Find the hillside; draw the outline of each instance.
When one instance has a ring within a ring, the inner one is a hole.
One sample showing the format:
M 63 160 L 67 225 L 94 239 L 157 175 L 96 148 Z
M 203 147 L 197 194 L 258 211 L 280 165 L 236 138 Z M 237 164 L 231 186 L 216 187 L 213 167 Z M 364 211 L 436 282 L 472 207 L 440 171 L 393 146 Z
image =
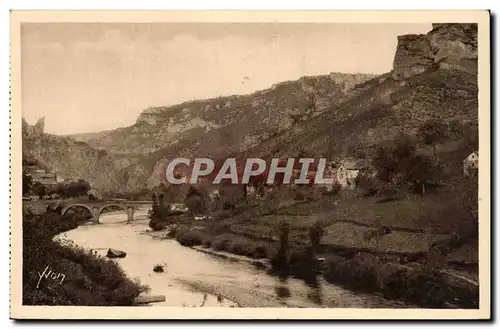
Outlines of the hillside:
M 320 110 L 310 111 L 310 93 L 325 96 L 324 88 L 318 87 L 318 79 L 315 84 L 308 84 L 309 78 L 303 78 L 296 82 L 279 84 L 273 89 L 253 94 L 243 98 L 251 105 L 259 104 L 250 115 L 238 106 L 225 116 L 237 118 L 218 129 L 191 130 L 178 136 L 175 143 L 158 150 L 122 171 L 121 175 L 128 187 L 158 184 L 162 174 L 162 159 L 177 156 L 220 156 L 237 153 L 255 156 L 295 156 L 302 150 L 336 159 L 346 156 L 366 156 L 381 141 L 395 137 L 400 132 L 412 134 L 428 120 L 438 120 L 448 124 L 447 136 L 438 148 L 448 152 L 453 151 L 451 158 L 443 156 L 446 161 L 453 161 L 458 169 L 462 159 L 471 151 L 477 149 L 477 113 L 478 109 L 477 92 L 477 26 L 470 24 L 434 24 L 432 29 L 427 35 L 410 35 L 398 37 L 398 44 L 392 71 L 344 89 L 334 101 L 326 103 Z M 304 95 L 304 84 L 313 87 Z M 140 120 L 144 120 L 151 115 L 149 110 Z M 262 104 L 274 104 L 269 108 L 262 109 Z M 270 114 L 263 118 L 262 111 Z M 295 113 L 290 109 L 300 109 Z M 212 106 L 209 100 L 206 106 Z M 218 125 L 224 122 L 214 121 Z
M 23 119 L 23 156 L 26 161 L 36 162 L 42 167 L 48 170 L 55 172 L 64 177 L 69 177 L 75 179 L 85 179 L 94 187 L 103 191 L 116 189 L 119 185 L 116 174 L 120 168 L 117 160 L 109 156 L 105 150 L 96 150 L 85 143 L 76 141 L 70 138 L 48 134 L 43 131 L 43 126 L 40 121 L 32 127 Z
M 141 114 L 134 125 L 109 131 L 67 136 L 54 136 L 43 133 L 43 122 L 28 129 L 23 140 L 23 150 L 54 170 L 85 179 L 105 190 L 129 191 L 158 185 L 163 175 L 163 159 L 181 156 L 201 156 L 222 157 L 232 154 L 258 156 L 295 156 L 301 151 L 337 159 L 347 156 L 368 157 L 373 147 L 401 132 L 412 133 L 428 120 L 437 120 L 448 124 L 447 136 L 437 148 L 445 152 L 441 160 L 456 164 L 469 152 L 477 148 L 477 26 L 472 24 L 435 24 L 428 34 L 399 36 L 392 71 L 382 75 L 332 73 L 327 75 L 306 77 L 276 84 L 270 88 L 247 95 L 236 95 L 204 100 L 195 100 L 172 106 L 149 108 Z
M 345 97 L 345 93 L 355 85 L 370 79 L 372 75 L 332 73 L 324 76 L 304 77 L 298 80 L 279 83 L 270 88 L 247 95 L 236 95 L 205 100 L 195 100 L 172 106 L 150 108 L 142 112 L 134 125 L 114 130 L 95 133 L 70 135 L 73 139 L 85 142 L 95 148 L 107 150 L 110 154 L 145 155 L 186 140 L 198 140 L 207 134 L 216 137 L 219 146 L 225 146 L 235 152 L 255 145 L 288 128 L 297 120 L 315 116 L 332 104 L 340 103 Z

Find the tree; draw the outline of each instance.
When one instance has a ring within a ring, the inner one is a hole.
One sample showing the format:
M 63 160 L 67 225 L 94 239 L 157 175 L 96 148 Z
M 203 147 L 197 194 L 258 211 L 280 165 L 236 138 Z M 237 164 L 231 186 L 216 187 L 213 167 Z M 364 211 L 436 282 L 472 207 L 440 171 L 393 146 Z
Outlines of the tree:
M 47 190 L 45 186 L 39 182 L 35 182 L 32 187 L 32 189 L 33 193 L 41 198 L 46 195 Z
M 27 194 L 31 189 L 32 188 L 33 180 L 31 176 L 25 168 L 23 168 L 22 173 L 22 191 L 23 195 Z
M 68 198 L 82 196 L 87 195 L 91 188 L 90 184 L 86 181 L 81 179 L 76 182 L 71 182 L 67 184 L 60 183 L 55 186 L 50 193 L 56 193 L 60 195 Z
M 190 186 L 186 197 L 185 203 L 190 212 L 194 214 L 202 214 L 206 213 L 208 209 L 207 204 L 205 198 L 205 193 L 196 187 Z
M 472 126 L 464 128 L 463 132 L 463 136 L 465 147 L 471 152 L 477 150 L 478 150 L 479 144 L 479 138 L 478 127 L 476 126 Z
M 436 153 L 436 145 L 444 140 L 447 136 L 447 126 L 443 123 L 438 121 L 430 120 L 420 126 L 417 131 L 417 135 L 422 142 L 427 145 L 433 145 L 433 150 L 434 156 Z
M 429 157 L 415 154 L 416 150 L 415 142 L 408 136 L 402 135 L 397 139 L 388 144 L 384 144 L 378 147 L 375 157 L 372 162 L 377 172 L 377 177 L 382 181 L 397 186 L 411 185 L 414 189 L 418 186 L 422 187 L 426 180 L 428 180 L 437 173 L 436 167 Z M 423 188 L 420 190 L 423 192 Z

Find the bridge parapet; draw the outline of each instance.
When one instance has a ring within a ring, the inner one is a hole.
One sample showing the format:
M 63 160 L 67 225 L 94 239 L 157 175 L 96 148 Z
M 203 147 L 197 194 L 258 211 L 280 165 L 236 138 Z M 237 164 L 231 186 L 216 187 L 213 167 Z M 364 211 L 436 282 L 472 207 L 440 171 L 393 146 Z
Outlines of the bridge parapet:
M 127 222 L 134 221 L 133 216 L 136 210 L 142 205 L 152 205 L 152 201 L 134 201 L 119 199 L 113 199 L 111 200 L 42 200 L 27 202 L 27 206 L 37 209 L 40 213 L 40 206 L 46 210 L 48 205 L 58 205 L 61 209 L 61 215 L 65 215 L 69 210 L 78 207 L 86 209 L 89 211 L 93 218 L 93 222 L 97 224 L 99 223 L 99 219 L 102 212 L 105 208 L 115 206 L 127 212 Z

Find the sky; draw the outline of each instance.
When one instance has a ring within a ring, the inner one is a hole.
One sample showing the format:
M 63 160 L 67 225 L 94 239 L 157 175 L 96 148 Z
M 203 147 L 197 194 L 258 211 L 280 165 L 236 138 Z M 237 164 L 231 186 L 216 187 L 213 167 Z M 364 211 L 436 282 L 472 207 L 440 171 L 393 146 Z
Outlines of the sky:
M 327 74 L 331 72 L 354 73 L 384 73 L 391 70 L 397 43 L 397 35 L 427 33 L 431 28 L 431 24 L 336 24 L 314 23 L 301 24 L 271 23 L 143 23 L 136 24 L 109 23 L 23 23 L 21 29 L 22 114 L 31 125 L 40 117 L 45 117 L 45 133 L 63 134 L 94 132 L 132 125 L 142 111 L 150 107 L 172 105 L 191 100 L 238 94 L 247 94 L 257 90 L 265 89 L 278 82 L 298 79 L 303 76 Z

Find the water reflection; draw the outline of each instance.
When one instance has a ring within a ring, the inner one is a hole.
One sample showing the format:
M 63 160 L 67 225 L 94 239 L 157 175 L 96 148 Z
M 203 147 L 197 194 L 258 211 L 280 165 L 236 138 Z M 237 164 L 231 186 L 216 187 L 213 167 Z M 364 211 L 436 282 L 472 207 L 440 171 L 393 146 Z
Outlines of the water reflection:
M 291 292 L 288 286 L 288 281 L 286 277 L 278 277 L 277 284 L 275 288 L 275 291 L 278 298 L 286 299 L 291 297 Z
M 310 277 L 303 281 L 310 287 L 309 293 L 308 291 L 307 297 L 309 300 L 318 305 L 322 305 L 323 303 L 323 299 L 322 288 L 320 284 L 319 283 L 318 277 L 319 276 L 315 275 Z

